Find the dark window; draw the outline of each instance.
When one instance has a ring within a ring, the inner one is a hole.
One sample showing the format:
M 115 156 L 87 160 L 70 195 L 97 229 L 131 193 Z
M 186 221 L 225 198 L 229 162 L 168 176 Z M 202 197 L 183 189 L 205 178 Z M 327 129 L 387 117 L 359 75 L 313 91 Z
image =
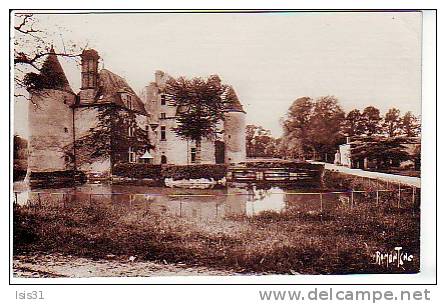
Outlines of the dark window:
M 132 109 L 132 100 L 131 95 L 126 95 L 126 101 L 127 107 L 128 109 Z
M 64 130 L 65 133 L 68 133 L 68 128 L 65 127 Z
M 160 97 L 161 101 L 161 105 L 166 105 L 166 96 L 165 95 L 161 95 Z
M 196 162 L 196 148 L 191 148 L 191 162 L 194 163 Z
M 165 126 L 161 126 L 161 138 L 159 138 L 163 141 L 167 140 L 166 139 L 166 128 Z
M 130 137 L 134 137 L 134 129 L 131 125 L 128 129 L 128 136 Z
M 161 158 L 161 164 L 167 164 L 167 157 L 164 155 L 162 155 Z
M 224 163 L 225 155 L 225 145 L 223 141 L 217 140 L 215 142 L 215 160 L 217 164 L 221 164 Z
M 166 113 L 160 113 L 160 118 L 162 119 L 166 119 Z

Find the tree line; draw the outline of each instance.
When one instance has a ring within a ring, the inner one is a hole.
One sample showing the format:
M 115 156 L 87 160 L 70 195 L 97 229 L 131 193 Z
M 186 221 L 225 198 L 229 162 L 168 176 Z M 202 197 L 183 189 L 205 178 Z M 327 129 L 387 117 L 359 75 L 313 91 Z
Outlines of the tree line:
M 289 108 L 285 116 L 281 121 L 283 132 L 282 137 L 277 139 L 271 136 L 270 132 L 259 126 L 248 126 L 246 132 L 248 157 L 276 157 L 292 159 L 319 159 L 327 161 L 332 161 L 339 145 L 345 143 L 347 137 L 363 136 L 368 137 L 378 136 L 383 138 L 406 137 L 416 137 L 420 135 L 421 129 L 421 123 L 419 118 L 409 111 L 402 115 L 399 109 L 391 108 L 383 116 L 379 109 L 373 106 L 368 106 L 362 110 L 354 109 L 347 113 L 343 110 L 335 96 L 323 96 L 315 99 L 308 97 L 302 97 L 295 100 Z

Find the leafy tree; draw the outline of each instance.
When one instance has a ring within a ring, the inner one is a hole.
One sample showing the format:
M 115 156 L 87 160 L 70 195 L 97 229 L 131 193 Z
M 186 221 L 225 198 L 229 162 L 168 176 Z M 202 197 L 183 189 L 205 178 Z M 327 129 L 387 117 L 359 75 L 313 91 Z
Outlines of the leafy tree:
M 412 160 L 414 163 L 414 169 L 416 170 L 420 170 L 421 168 L 421 145 L 417 145 L 412 156 Z
M 15 134 L 13 138 L 13 156 L 14 160 L 19 158 L 20 156 L 20 151 L 24 151 L 27 149 L 28 145 L 28 144 L 27 140 L 23 138 L 16 134 Z
M 310 131 L 309 133 L 311 146 L 320 154 L 324 154 L 327 161 L 329 156 L 330 157 L 335 154 L 337 145 L 342 142 L 343 138 L 342 133 L 342 126 L 345 116 L 344 112 L 340 106 L 337 98 L 333 96 L 323 96 L 316 100 L 313 113 L 310 124 Z
M 419 118 L 418 118 L 409 111 L 405 113 L 401 120 L 401 126 L 402 134 L 403 134 L 408 137 L 415 137 L 420 135 L 421 131 L 421 124 Z
M 306 155 L 312 155 L 311 157 L 315 158 L 316 154 L 330 156 L 334 155 L 336 149 L 336 145 L 342 141 L 342 127 L 345 114 L 339 105 L 337 98 L 333 96 L 323 96 L 314 101 L 308 97 L 299 98 L 292 104 L 283 123 L 284 134 L 281 140 L 280 150 L 283 156 L 287 158 L 293 158 L 304 159 Z
M 16 134 L 15 134 L 13 138 L 13 180 L 16 181 L 21 180 L 25 177 L 28 163 L 27 162 L 28 144 L 27 140 L 23 138 Z
M 400 117 L 400 112 L 397 108 L 392 108 L 385 114 L 383 126 L 383 131 L 390 137 L 392 137 L 398 135 L 400 127 L 401 120 Z
M 382 120 L 380 116 L 380 110 L 372 106 L 367 106 L 363 111 L 362 116 L 364 120 L 365 131 L 368 136 L 375 135 L 381 133 L 381 129 L 380 124 L 381 120 Z
M 286 158 L 293 158 L 304 159 L 307 152 L 315 149 L 311 146 L 309 134 L 311 119 L 313 114 L 314 104 L 311 98 L 307 97 L 303 97 L 295 100 L 288 110 L 286 117 L 282 122 L 283 131 L 284 131 L 279 148 L 282 155 Z
M 271 157 L 280 158 L 281 156 L 279 149 L 281 141 L 281 139 L 279 138 L 271 138 L 271 139 L 268 143 L 265 149 L 265 154 L 267 157 Z
M 271 131 L 267 130 L 260 126 L 251 125 L 247 125 L 246 130 L 246 149 L 248 157 L 272 157 L 276 155 L 276 139 L 271 135 Z
M 128 147 L 133 147 L 135 151 L 140 153 L 154 147 L 149 141 L 145 130 L 139 127 L 136 122 L 136 114 L 132 111 L 114 104 L 104 104 L 97 107 L 98 115 L 98 122 L 86 135 L 79 138 L 74 142 L 74 149 L 70 146 L 66 147 L 66 152 L 73 160 L 75 156 L 77 161 L 84 163 L 90 163 L 110 156 L 112 163 L 128 162 Z M 132 136 L 129 135 L 129 128 L 133 129 Z M 76 155 L 69 154 L 74 150 L 76 150 Z
M 252 157 L 253 154 L 254 156 L 254 141 L 253 143 L 254 138 L 256 135 L 257 129 L 258 127 L 254 125 L 248 125 L 247 124 L 245 133 L 246 139 L 246 152 L 248 157 Z
M 177 127 L 173 129 L 176 135 L 184 139 L 196 141 L 196 160 L 199 164 L 201 160 L 201 143 L 202 139 L 207 138 L 211 139 L 215 137 L 219 123 L 224 117 L 224 111 L 228 103 L 237 103 L 238 100 L 233 89 L 221 83 L 220 77 L 216 75 L 212 75 L 205 79 L 197 77 L 192 79 L 187 79 L 183 77 L 176 78 L 170 78 L 166 83 L 164 94 L 169 101 L 170 105 L 177 107 Z
M 364 134 L 365 130 L 365 127 L 363 118 L 361 113 L 359 109 L 354 109 L 348 113 L 345 119 L 345 121 L 343 125 L 343 130 L 346 135 L 352 137 L 350 136 L 355 136 Z

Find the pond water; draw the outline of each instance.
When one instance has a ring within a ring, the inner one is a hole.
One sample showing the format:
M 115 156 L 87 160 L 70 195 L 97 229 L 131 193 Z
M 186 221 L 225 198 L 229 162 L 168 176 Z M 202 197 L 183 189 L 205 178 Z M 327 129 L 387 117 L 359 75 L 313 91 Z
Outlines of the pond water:
M 349 204 L 350 193 L 322 193 L 320 189 L 283 189 L 277 185 L 264 189 L 253 186 L 228 187 L 223 189 L 177 189 L 162 187 L 155 187 L 109 184 L 88 184 L 71 188 L 47 189 L 37 189 L 29 190 L 17 183 L 14 188 L 14 199 L 20 205 L 49 205 L 62 207 L 81 202 L 94 205 L 104 204 L 123 211 L 127 210 L 150 211 L 190 219 L 214 221 L 224 220 L 229 217 L 236 216 L 250 217 L 266 211 L 273 212 L 284 212 L 289 208 L 298 209 L 304 212 L 320 212 L 321 206 L 325 212 L 342 204 Z

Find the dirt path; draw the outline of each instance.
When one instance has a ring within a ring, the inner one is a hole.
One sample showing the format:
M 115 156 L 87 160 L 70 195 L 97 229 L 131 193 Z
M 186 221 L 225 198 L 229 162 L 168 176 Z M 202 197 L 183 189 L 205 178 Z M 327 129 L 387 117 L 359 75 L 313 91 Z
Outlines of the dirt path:
M 237 273 L 229 271 L 212 270 L 205 267 L 189 267 L 179 264 L 168 264 L 145 261 L 138 261 L 137 257 L 134 261 L 123 258 L 117 258 L 113 257 L 109 260 L 100 260 L 96 261 L 91 259 L 53 254 L 49 255 L 14 256 L 13 261 L 13 271 L 14 277 L 25 278 L 38 278 L 42 277 L 49 278 L 67 277 L 74 278 L 99 277 L 138 277 L 161 276 L 188 276 L 211 275 L 233 275 Z
M 321 164 L 325 165 L 325 169 L 327 170 L 339 172 L 357 176 L 381 180 L 386 181 L 399 183 L 419 188 L 421 187 L 421 178 L 391 174 L 377 172 L 367 171 L 359 169 L 353 169 L 342 166 L 321 162 L 313 162 L 311 163 Z

